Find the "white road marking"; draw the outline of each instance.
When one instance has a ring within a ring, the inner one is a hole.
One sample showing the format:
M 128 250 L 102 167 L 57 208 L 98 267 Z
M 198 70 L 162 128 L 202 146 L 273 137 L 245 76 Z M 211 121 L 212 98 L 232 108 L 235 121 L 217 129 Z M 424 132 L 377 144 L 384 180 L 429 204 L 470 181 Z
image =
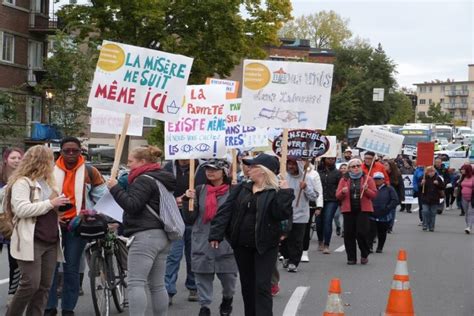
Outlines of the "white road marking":
M 301 303 L 306 295 L 310 287 L 303 287 L 301 286 L 296 288 L 287 304 L 285 308 L 282 316 L 296 316 Z
M 9 282 L 9 278 L 4 279 L 0 280 L 0 285 L 5 284 Z
M 411 211 L 413 212 L 418 212 L 419 208 L 416 208 Z
M 344 252 L 345 251 L 345 247 L 346 246 L 342 245 L 341 246 L 334 250 L 334 252 Z

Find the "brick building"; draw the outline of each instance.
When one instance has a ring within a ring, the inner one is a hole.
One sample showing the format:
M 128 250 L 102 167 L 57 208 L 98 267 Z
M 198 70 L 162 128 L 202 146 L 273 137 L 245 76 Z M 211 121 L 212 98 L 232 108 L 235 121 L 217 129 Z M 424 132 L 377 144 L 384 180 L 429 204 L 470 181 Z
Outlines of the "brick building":
M 23 142 L 27 143 L 30 136 L 32 122 L 44 122 L 44 112 L 43 108 L 44 96 L 35 94 L 36 76 L 40 74 L 43 67 L 43 61 L 46 57 L 47 51 L 47 36 L 55 32 L 55 21 L 49 17 L 49 0 L 0 0 L 0 91 L 10 94 L 16 100 L 18 116 L 18 125 L 26 127 L 24 137 L 0 140 L 0 146 L 11 145 L 22 145 Z M 2 106 L 0 103 L 0 112 Z

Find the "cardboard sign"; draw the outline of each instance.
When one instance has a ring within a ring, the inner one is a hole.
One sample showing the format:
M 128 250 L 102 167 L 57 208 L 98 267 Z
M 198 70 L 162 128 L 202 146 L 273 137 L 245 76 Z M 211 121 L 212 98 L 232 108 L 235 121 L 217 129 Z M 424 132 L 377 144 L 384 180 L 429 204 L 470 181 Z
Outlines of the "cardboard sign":
M 357 146 L 359 148 L 374 152 L 378 154 L 392 158 L 396 158 L 401 151 L 402 146 L 404 138 L 404 136 L 393 133 L 373 127 L 368 126 L 364 126 L 361 133 Z
M 333 74 L 333 65 L 327 64 L 258 60 L 245 60 L 243 72 L 242 104 L 243 102 L 242 121 L 246 125 L 262 127 L 291 128 L 326 129 Z
M 94 133 L 116 134 L 118 135 L 121 133 L 125 116 L 125 114 L 94 108 L 92 108 L 90 121 L 91 125 L 91 132 Z M 142 136 L 143 132 L 143 117 L 132 114 L 129 126 L 128 125 L 127 135 L 132 136 Z
M 165 121 L 177 121 L 182 104 L 188 79 L 191 69 L 193 59 L 185 56 L 172 54 L 150 49 L 107 41 L 103 41 L 88 101 L 88 107 L 103 109 L 116 112 L 133 114 Z
M 402 178 L 404 182 L 405 194 L 405 200 L 401 202 L 404 204 L 418 204 L 418 199 L 413 196 L 414 191 L 413 190 L 413 175 L 409 174 L 404 174 L 403 173 Z
M 417 145 L 417 158 L 416 162 L 417 166 L 421 166 L 425 167 L 434 165 L 433 164 L 434 158 L 434 142 L 419 142 Z
M 197 85 L 193 86 L 188 86 L 186 90 L 186 101 L 178 122 L 165 122 L 165 155 L 166 159 L 186 159 L 209 158 L 222 158 L 226 156 L 225 137 L 226 126 L 224 110 L 226 101 L 225 96 L 225 87 L 220 85 Z
M 465 164 L 469 164 L 470 162 L 469 158 L 450 158 L 449 163 L 449 167 L 458 170 Z
M 309 159 L 319 157 L 325 154 L 330 149 L 330 143 L 327 137 L 319 134 L 317 131 L 303 129 L 301 130 L 292 130 L 288 131 L 288 157 L 294 159 L 300 160 L 301 159 Z M 275 139 L 273 143 L 273 150 L 276 155 L 281 156 L 282 148 L 282 135 L 281 135 Z
M 237 81 L 226 80 L 213 78 L 206 78 L 206 84 L 215 84 L 224 85 L 226 88 L 226 98 L 229 99 L 236 99 L 238 96 L 239 82 Z
M 327 152 L 320 157 L 329 157 L 331 158 L 340 157 L 343 155 L 339 155 L 337 154 L 341 151 L 340 144 L 337 143 L 337 139 L 336 136 L 326 136 L 326 137 L 329 142 L 329 148 Z
M 416 156 L 417 154 L 417 150 L 416 146 L 409 145 L 405 145 L 402 151 L 404 155 L 411 156 Z

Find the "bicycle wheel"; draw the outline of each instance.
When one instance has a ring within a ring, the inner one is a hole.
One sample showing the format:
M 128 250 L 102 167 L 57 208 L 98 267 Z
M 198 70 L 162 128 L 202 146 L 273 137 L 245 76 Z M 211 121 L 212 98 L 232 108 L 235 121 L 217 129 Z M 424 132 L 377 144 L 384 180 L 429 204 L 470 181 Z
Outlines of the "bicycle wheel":
M 106 264 L 102 255 L 98 249 L 92 252 L 90 264 L 90 269 L 89 274 L 92 298 L 95 314 L 97 316 L 109 316 L 110 312 L 110 296 L 108 286 L 106 270 Z
M 109 275 L 109 281 L 113 280 L 110 285 L 112 297 L 116 308 L 119 313 L 123 313 L 125 306 L 125 289 L 126 285 L 125 280 L 125 273 L 118 262 L 115 255 L 107 254 L 107 267 Z

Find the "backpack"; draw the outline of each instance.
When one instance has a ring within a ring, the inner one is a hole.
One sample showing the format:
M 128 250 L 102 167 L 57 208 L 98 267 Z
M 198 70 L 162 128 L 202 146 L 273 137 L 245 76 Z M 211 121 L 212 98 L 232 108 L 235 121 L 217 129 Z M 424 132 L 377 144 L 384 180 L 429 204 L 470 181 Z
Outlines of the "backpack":
M 161 182 L 154 178 L 148 175 L 143 175 L 154 180 L 159 190 L 160 194 L 160 215 L 158 215 L 154 209 L 150 205 L 146 204 L 148 211 L 160 221 L 164 226 L 164 231 L 166 232 L 168 239 L 172 241 L 182 239 L 184 234 L 185 226 L 175 198 L 171 192 L 167 190 L 165 186 Z
M 12 211 L 11 200 L 11 187 L 8 193 L 6 185 L 0 189 L 0 196 L 1 200 L 0 207 L 1 205 L 0 220 L 0 234 L 6 239 L 10 239 L 12 234 L 15 227 L 13 223 L 13 218 L 14 216 Z M 34 186 L 30 186 L 30 202 L 33 203 L 35 190 L 36 189 Z
M 91 240 L 104 238 L 106 236 L 108 229 L 108 224 L 106 218 L 100 214 L 96 214 L 90 213 L 92 214 L 85 214 L 75 232 L 81 237 L 87 240 Z

